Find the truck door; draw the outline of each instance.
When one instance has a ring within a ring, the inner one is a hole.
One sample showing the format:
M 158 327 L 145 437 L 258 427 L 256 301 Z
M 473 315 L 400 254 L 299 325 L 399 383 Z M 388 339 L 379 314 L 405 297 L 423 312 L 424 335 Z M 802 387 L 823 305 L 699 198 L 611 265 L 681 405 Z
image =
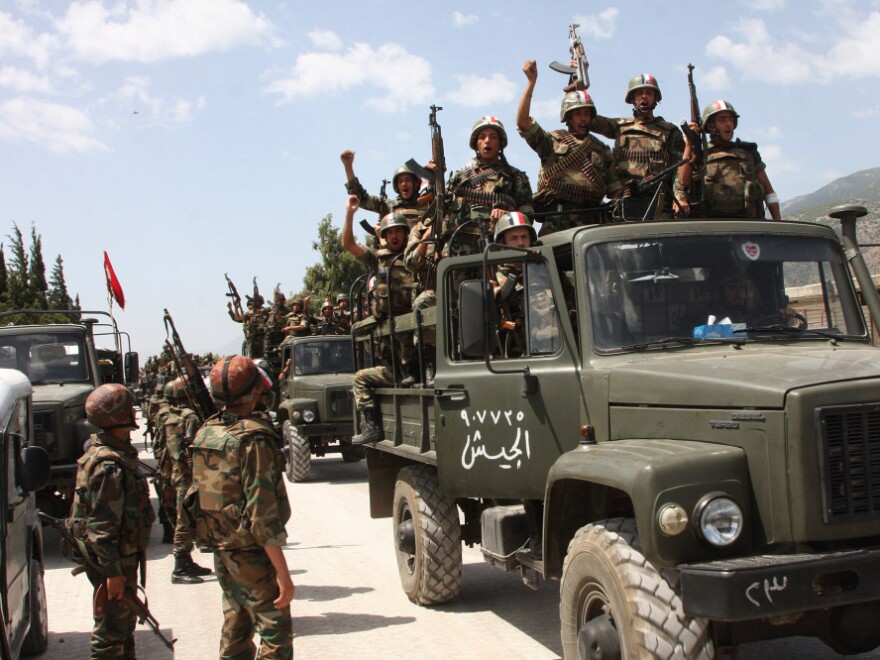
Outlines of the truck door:
M 3 591 L 4 609 L 8 614 L 6 623 L 10 644 L 14 647 L 21 642 L 26 624 L 26 614 L 28 583 L 28 538 L 28 497 L 20 488 L 20 456 L 28 418 L 26 401 L 19 400 L 12 412 L 7 428 L 3 429 L 2 440 L 3 453 L 2 462 L 2 494 L 5 504 L 0 511 L 2 522 L 2 538 L 4 577 Z
M 548 470 L 559 456 L 578 444 L 582 405 L 576 367 L 576 345 L 559 274 L 544 261 L 519 261 L 491 264 L 486 272 L 481 268 L 446 269 L 444 283 L 449 294 L 444 297 L 445 346 L 437 348 L 441 365 L 436 374 L 435 388 L 439 393 L 436 406 L 435 443 L 440 481 L 445 492 L 455 496 L 542 499 Z M 475 353 L 462 343 L 467 312 L 462 302 L 470 285 L 484 291 L 480 274 L 487 272 L 496 297 L 488 307 L 486 357 L 482 350 Z

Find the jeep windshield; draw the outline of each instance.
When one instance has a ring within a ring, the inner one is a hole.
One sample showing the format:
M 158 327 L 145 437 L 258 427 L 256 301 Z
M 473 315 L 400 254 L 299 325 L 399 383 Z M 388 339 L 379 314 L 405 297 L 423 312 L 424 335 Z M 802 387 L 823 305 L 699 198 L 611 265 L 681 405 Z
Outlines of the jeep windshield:
M 350 341 L 328 340 L 310 340 L 310 341 L 295 344 L 293 354 L 293 373 L 297 375 L 308 375 L 342 373 L 354 373 L 354 367 L 352 345 Z
M 675 345 L 749 341 L 754 339 L 787 340 L 803 338 L 864 338 L 866 331 L 839 245 L 827 239 L 806 236 L 746 234 L 713 234 L 616 241 L 592 245 L 586 252 L 591 327 L 598 350 L 635 350 Z
M 48 383 L 89 383 L 90 378 L 83 337 L 76 333 L 35 333 L 33 334 L 9 335 L 0 335 L 0 367 L 16 369 L 24 373 L 30 380 L 33 385 Z

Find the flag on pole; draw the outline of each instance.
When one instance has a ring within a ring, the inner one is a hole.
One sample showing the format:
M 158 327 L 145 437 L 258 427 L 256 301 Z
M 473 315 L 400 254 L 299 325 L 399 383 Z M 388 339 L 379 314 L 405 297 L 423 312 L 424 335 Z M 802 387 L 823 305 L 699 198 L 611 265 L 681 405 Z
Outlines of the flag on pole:
M 122 310 L 125 306 L 125 299 L 123 291 L 119 282 L 116 276 L 108 255 L 104 250 L 104 267 L 108 292 L 111 297 L 117 301 Z

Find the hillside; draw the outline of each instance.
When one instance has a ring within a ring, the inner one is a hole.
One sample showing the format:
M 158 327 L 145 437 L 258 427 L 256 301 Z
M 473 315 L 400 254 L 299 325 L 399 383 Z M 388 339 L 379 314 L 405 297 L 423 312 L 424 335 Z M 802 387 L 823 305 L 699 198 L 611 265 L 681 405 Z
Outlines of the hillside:
M 781 212 L 784 217 L 798 212 L 802 210 L 820 206 L 838 199 L 860 195 L 862 191 L 880 184 L 880 167 L 857 172 L 837 179 L 810 194 L 799 196 L 781 203 Z

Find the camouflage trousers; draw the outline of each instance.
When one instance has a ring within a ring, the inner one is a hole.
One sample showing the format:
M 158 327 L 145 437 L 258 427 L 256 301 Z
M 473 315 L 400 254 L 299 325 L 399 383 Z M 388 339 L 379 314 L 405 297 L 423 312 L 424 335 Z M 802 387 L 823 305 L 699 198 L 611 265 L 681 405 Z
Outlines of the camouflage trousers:
M 360 410 L 372 409 L 375 405 L 373 392 L 375 388 L 393 386 L 393 379 L 391 371 L 388 367 L 381 366 L 358 370 L 355 374 L 352 389 L 357 409 Z
M 174 528 L 177 517 L 176 492 L 172 485 L 161 477 L 156 477 L 153 482 L 158 501 L 159 511 L 158 517 L 160 524 L 164 527 Z
M 134 634 L 137 619 L 136 614 L 124 599 L 114 600 L 107 599 L 105 616 L 95 618 L 90 644 L 92 659 L 132 660 L 136 658 Z M 122 571 L 126 581 L 126 591 L 135 591 L 137 582 L 138 558 L 134 556 L 122 559 Z M 104 582 L 105 577 L 87 569 L 87 575 L 95 590 Z
M 214 551 L 215 572 L 223 592 L 222 602 L 224 619 L 221 635 L 219 656 L 221 660 L 268 659 L 293 659 L 293 632 L 289 605 L 279 610 L 272 603 L 279 593 L 276 581 L 276 573 L 264 549 L 259 546 L 237 550 Z M 262 640 L 258 651 L 252 639 L 255 633 L 259 633 Z
M 191 484 L 191 478 L 189 481 L 185 480 L 180 480 L 176 487 L 176 522 L 174 526 L 173 549 L 173 554 L 175 557 L 192 553 L 194 545 L 192 531 L 190 526 L 188 517 L 183 510 L 183 502 L 187 491 Z

